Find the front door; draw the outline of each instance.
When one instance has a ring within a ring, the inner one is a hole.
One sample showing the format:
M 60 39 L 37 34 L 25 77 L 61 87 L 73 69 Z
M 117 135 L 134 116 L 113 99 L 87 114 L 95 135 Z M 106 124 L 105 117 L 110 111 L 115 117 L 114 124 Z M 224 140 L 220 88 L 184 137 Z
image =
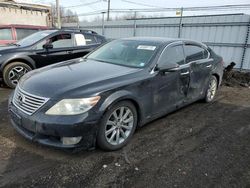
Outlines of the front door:
M 159 58 L 158 65 L 168 63 L 176 63 L 180 65 L 180 67 L 174 71 L 168 72 L 159 72 L 155 75 L 154 79 L 153 94 L 153 100 L 154 112 L 157 112 L 161 114 L 167 113 L 174 110 L 183 104 L 187 96 L 188 92 L 189 85 L 190 79 L 190 67 L 185 65 L 185 59 L 182 42 L 177 42 L 166 47 Z
M 38 68 L 55 63 L 71 59 L 75 58 L 74 57 L 74 43 L 72 35 L 73 34 L 67 33 L 63 34 L 58 34 L 49 38 L 44 40 L 38 44 L 34 50 L 32 57 L 36 63 L 37 67 Z M 52 49 L 45 49 L 44 50 L 43 45 L 48 44 L 54 45 Z

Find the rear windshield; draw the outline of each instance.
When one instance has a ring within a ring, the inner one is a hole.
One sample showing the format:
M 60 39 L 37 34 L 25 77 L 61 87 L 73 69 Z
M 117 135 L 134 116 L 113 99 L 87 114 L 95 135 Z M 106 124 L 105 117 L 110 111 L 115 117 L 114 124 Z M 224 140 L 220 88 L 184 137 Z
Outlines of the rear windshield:
M 86 58 L 91 59 L 92 59 L 103 62 L 132 67 L 143 67 L 147 64 L 148 64 L 152 57 L 156 52 L 159 46 L 159 44 L 155 42 L 140 41 L 130 40 L 117 40 L 109 43 L 103 46 L 92 53 Z

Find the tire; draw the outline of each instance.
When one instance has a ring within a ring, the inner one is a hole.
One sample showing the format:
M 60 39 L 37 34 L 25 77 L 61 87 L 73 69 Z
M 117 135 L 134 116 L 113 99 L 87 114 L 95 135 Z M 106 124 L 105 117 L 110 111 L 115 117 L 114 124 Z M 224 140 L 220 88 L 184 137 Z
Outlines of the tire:
M 112 151 L 117 150 L 123 147 L 131 140 L 132 136 L 133 135 L 137 125 L 138 118 L 137 111 L 135 107 L 132 102 L 126 101 L 123 101 L 119 102 L 114 105 L 106 112 L 101 120 L 100 125 L 97 136 L 97 143 L 100 148 L 104 150 Z M 124 116 L 120 116 L 121 110 L 123 115 Z M 116 119 L 115 115 L 116 113 L 117 117 Z M 118 138 L 117 140 L 117 136 L 118 134 Z
M 212 75 L 209 80 L 209 83 L 206 91 L 205 100 L 204 98 L 205 102 L 207 102 L 208 103 L 213 101 L 215 97 L 217 91 L 218 85 L 218 81 L 216 77 Z
M 7 65 L 6 65 L 3 71 L 3 78 L 6 85 L 11 88 L 15 88 L 19 80 L 23 75 L 32 70 L 32 68 L 28 65 L 22 62 L 13 62 Z

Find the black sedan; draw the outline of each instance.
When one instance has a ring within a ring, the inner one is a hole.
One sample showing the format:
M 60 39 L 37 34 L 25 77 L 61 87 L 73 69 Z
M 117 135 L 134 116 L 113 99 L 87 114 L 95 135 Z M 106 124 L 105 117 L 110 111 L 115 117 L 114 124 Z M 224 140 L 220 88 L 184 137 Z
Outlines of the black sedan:
M 97 145 L 104 150 L 115 150 L 124 146 L 131 138 L 136 128 L 189 104 L 202 99 L 207 102 L 211 102 L 214 98 L 218 87 L 221 83 L 223 71 L 223 60 L 204 44 L 192 41 L 177 39 L 155 38 L 129 38 L 112 41 L 92 52 L 83 58 L 67 61 L 32 71 L 23 76 L 9 101 L 9 110 L 14 128 L 22 135 L 28 139 L 46 145 L 61 148 L 92 148 Z
M 18 81 L 24 74 L 33 69 L 39 68 L 48 65 L 70 59 L 82 57 L 94 49 L 101 44 L 106 42 L 106 39 L 102 36 L 92 31 L 86 30 L 45 30 L 33 34 L 23 39 L 16 43 L 9 44 L 9 45 L 4 47 L 0 47 L 0 76 L 9 87 L 14 88 L 18 82 Z

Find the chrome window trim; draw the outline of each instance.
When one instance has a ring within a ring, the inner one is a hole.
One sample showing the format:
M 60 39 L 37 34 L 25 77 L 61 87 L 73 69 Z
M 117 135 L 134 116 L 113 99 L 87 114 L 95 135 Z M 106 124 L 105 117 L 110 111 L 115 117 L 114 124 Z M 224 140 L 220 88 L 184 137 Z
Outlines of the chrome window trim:
M 172 42 L 166 45 L 161 52 L 157 60 L 157 61 L 150 72 L 150 74 L 154 74 L 154 73 L 159 71 L 155 71 L 155 69 L 157 66 L 158 65 L 163 53 L 167 48 L 172 46 L 173 45 L 177 45 L 182 44 L 183 45 L 184 44 L 183 41 L 175 41 L 173 42 Z M 184 53 L 184 48 L 183 51 Z
M 210 59 L 210 55 L 211 55 L 209 51 L 208 51 L 206 46 L 202 44 L 193 42 L 193 43 L 189 41 L 190 42 L 186 42 L 189 44 L 186 44 L 184 41 L 184 46 L 187 45 L 190 45 L 197 46 L 207 51 L 208 55 L 208 57 L 207 58 L 199 59 L 198 59 L 194 61 L 192 61 L 186 64 L 197 62 L 195 61 L 206 60 Z M 184 54 L 185 52 L 185 47 L 184 49 Z M 186 55 L 185 56 L 186 58 Z
M 209 51 L 208 50 L 206 45 L 198 42 L 185 40 L 178 40 L 180 41 L 175 41 L 170 43 L 164 47 L 162 51 L 157 60 L 157 61 L 150 72 L 150 74 L 153 74 L 158 71 L 155 71 L 156 66 L 158 65 L 163 53 L 169 47 L 177 45 L 183 45 L 183 52 L 185 57 L 184 57 L 185 59 L 184 60 L 185 64 L 181 65 L 178 65 L 180 66 L 176 69 L 180 69 L 189 67 L 190 65 L 191 64 L 197 61 L 202 60 L 208 60 L 210 59 L 210 55 L 211 55 Z M 188 43 L 192 45 L 197 46 L 207 51 L 208 55 L 208 57 L 204 59 L 201 59 L 193 61 L 186 63 L 186 57 L 184 46 Z
M 162 56 L 162 54 L 166 51 L 164 50 L 168 50 L 166 49 L 172 46 L 178 45 L 182 45 L 185 43 L 182 41 L 174 41 L 176 42 L 171 42 L 171 43 L 165 46 L 160 55 L 157 61 L 156 66 L 158 64 Z M 184 47 L 183 49 L 183 54 L 184 52 Z

